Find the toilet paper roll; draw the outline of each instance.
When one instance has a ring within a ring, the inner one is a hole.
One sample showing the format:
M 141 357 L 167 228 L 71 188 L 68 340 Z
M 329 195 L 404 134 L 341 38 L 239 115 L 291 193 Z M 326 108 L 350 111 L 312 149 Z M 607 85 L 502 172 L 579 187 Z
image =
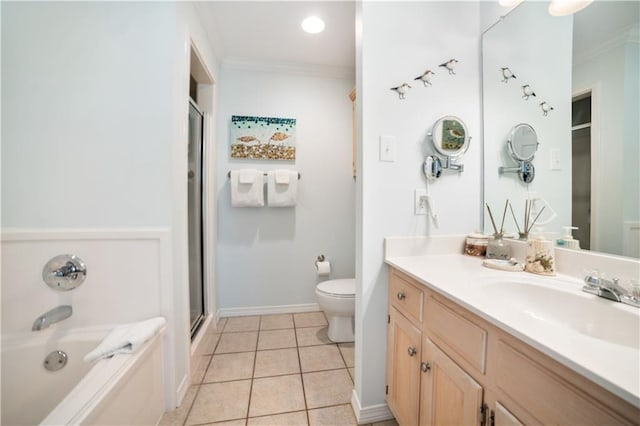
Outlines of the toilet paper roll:
M 323 262 L 316 261 L 316 272 L 318 276 L 324 276 L 329 275 L 331 270 L 330 263 L 329 261 L 321 261 Z

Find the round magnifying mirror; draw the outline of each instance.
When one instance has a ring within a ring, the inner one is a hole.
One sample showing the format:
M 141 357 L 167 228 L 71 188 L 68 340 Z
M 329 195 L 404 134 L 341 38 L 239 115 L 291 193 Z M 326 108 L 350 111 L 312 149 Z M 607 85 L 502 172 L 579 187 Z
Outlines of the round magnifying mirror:
M 516 161 L 520 162 L 527 161 L 527 162 L 531 161 L 534 157 L 539 145 L 536 133 L 532 127 L 524 122 L 513 127 L 508 140 L 507 141 L 507 145 L 510 156 Z
M 463 155 L 468 149 L 470 139 L 466 125 L 460 118 L 453 116 L 444 116 L 436 121 L 433 126 L 431 133 L 429 135 L 435 150 L 440 154 L 444 156 L 454 158 Z

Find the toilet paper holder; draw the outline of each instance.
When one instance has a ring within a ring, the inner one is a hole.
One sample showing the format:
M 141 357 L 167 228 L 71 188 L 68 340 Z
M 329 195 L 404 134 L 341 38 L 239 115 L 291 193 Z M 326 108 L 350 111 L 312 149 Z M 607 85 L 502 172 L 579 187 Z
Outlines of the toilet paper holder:
M 318 265 L 318 262 L 324 262 L 325 260 L 325 256 L 323 254 L 319 254 L 321 255 L 318 255 L 314 264 L 317 268 Z

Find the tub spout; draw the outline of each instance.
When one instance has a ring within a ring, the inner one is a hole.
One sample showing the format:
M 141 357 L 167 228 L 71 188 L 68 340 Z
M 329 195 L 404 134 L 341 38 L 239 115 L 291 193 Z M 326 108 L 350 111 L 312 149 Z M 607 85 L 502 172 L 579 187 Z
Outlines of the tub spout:
M 61 305 L 45 313 L 37 318 L 34 322 L 32 327 L 32 331 L 37 331 L 48 328 L 52 324 L 59 322 L 71 316 L 73 311 L 71 305 Z

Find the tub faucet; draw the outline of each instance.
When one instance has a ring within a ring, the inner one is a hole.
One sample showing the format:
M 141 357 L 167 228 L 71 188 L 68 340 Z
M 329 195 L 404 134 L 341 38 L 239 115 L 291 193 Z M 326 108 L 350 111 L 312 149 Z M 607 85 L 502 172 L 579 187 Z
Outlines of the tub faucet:
M 59 322 L 71 316 L 73 311 L 71 305 L 61 305 L 45 313 L 37 318 L 34 322 L 32 327 L 32 331 L 37 331 L 48 328 L 52 324 Z

